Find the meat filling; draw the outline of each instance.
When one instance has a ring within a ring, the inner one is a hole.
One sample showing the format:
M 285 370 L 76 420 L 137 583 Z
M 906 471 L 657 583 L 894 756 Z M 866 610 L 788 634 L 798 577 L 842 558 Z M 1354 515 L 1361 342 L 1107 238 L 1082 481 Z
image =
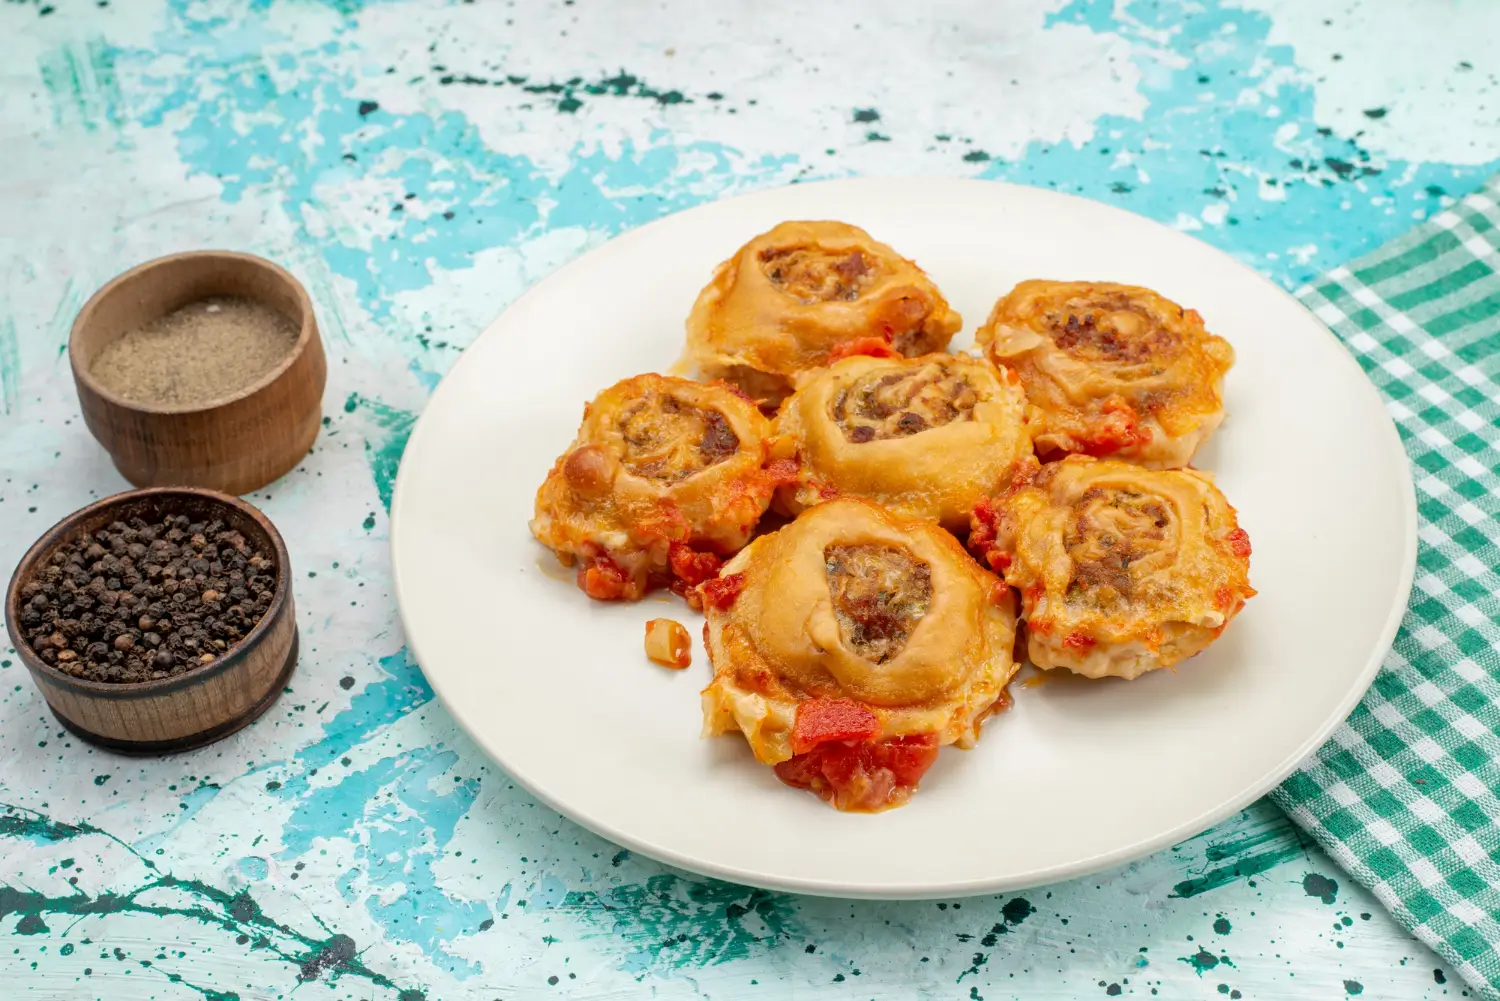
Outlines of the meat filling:
M 621 414 L 616 426 L 625 446 L 621 463 L 635 475 L 666 481 L 681 481 L 726 459 L 738 452 L 740 440 L 722 413 L 685 404 L 667 394 L 653 394 L 641 400 Z
M 1092 297 L 1075 297 L 1047 311 L 1043 322 L 1058 346 L 1072 355 L 1083 360 L 1135 365 L 1148 363 L 1174 353 L 1178 345 L 1176 337 L 1164 328 L 1158 318 L 1121 293 L 1114 292 Z
M 809 247 L 767 249 L 760 253 L 760 262 L 769 280 L 786 294 L 807 305 L 829 301 L 856 301 L 879 275 L 879 262 L 858 250 L 840 254 Z
M 956 422 L 973 420 L 975 406 L 979 401 L 976 391 L 964 376 L 939 363 L 931 363 L 914 370 L 869 374 L 843 390 L 834 400 L 831 417 L 841 428 L 848 441 L 858 444 L 876 440 L 906 437 Z
M 905 645 L 910 634 L 928 610 L 932 594 L 930 567 L 904 550 L 891 547 L 866 545 L 828 547 L 825 551 L 825 567 L 830 593 L 844 643 L 854 652 L 875 664 L 882 664 L 898 655 Z
M 1106 610 L 1137 599 L 1150 600 L 1152 583 L 1174 560 L 1176 528 L 1170 507 L 1158 497 L 1130 490 L 1096 487 L 1087 490 L 1074 505 L 1075 517 L 1063 539 L 1074 570 L 1066 593 L 1067 601 Z

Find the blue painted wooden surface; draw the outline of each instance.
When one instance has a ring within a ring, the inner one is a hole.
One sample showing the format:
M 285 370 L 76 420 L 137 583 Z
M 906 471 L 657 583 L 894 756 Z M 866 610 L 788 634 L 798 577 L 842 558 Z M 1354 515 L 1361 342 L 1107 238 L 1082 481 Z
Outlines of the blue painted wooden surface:
M 1141 863 L 1024 894 L 934 903 L 853 903 L 775 895 L 698 879 L 628 854 L 563 820 L 506 781 L 452 724 L 405 653 L 387 576 L 386 509 L 404 439 L 427 394 L 464 346 L 531 281 L 631 225 L 726 194 L 803 179 L 865 173 L 927 173 L 1017 180 L 1097 197 L 1190 230 L 1288 286 L 1391 238 L 1500 166 L 1499 5 L 1364 0 L 1031 0 L 1003 5 L 950 0 L 929 16 L 916 4 L 489 2 L 406 0 L 5 0 L 0 18 L 0 562 L 7 569 L 42 528 L 88 500 L 126 486 L 81 425 L 62 350 L 77 307 L 112 274 L 162 252 L 216 245 L 262 253 L 295 269 L 316 297 L 331 360 L 326 429 L 306 463 L 254 499 L 279 523 L 294 554 L 305 653 L 290 691 L 254 728 L 203 752 L 158 760 L 125 760 L 79 745 L 53 722 L 11 652 L 0 653 L 0 958 L 7 998 L 175 999 L 808 998 L 1436 998 L 1462 995 L 1448 973 L 1266 803 Z

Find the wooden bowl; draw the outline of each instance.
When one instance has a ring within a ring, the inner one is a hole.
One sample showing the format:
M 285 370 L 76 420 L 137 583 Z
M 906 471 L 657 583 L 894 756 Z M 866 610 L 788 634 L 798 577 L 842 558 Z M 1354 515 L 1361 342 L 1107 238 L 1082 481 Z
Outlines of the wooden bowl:
M 51 709 L 67 729 L 90 743 L 125 753 L 159 753 L 185 750 L 209 744 L 242 728 L 266 710 L 283 690 L 296 665 L 299 643 L 287 550 L 280 534 L 259 510 L 235 497 L 213 491 L 188 488 L 152 488 L 121 493 L 86 506 L 54 526 L 27 551 L 12 576 L 4 601 L 9 640 Z M 277 560 L 275 590 L 269 609 L 246 637 L 208 664 L 174 677 L 138 683 L 107 683 L 72 677 L 41 659 L 21 633 L 22 591 L 57 550 L 81 535 L 136 516 L 151 522 L 169 514 L 184 514 L 195 520 L 220 519 Z
M 198 251 L 159 258 L 132 269 L 103 286 L 83 307 L 73 325 L 69 346 L 71 366 L 86 426 L 105 448 L 122 475 L 135 486 L 187 485 L 244 495 L 291 470 L 308 452 L 320 429 L 327 364 L 311 301 L 302 285 L 287 270 L 255 256 L 223 251 Z M 301 328 L 294 348 L 275 369 L 237 392 L 203 405 L 153 405 L 126 400 L 102 385 L 89 371 L 100 350 L 116 337 L 150 323 L 191 302 L 216 295 L 255 299 L 280 311 Z

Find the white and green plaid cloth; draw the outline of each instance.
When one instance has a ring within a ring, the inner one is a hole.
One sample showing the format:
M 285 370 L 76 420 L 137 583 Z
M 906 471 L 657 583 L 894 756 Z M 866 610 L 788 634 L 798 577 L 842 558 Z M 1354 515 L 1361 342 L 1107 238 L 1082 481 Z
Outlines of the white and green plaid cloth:
M 1383 395 L 1413 464 L 1420 520 L 1418 566 L 1408 614 L 1381 671 L 1360 705 L 1319 752 L 1273 794 L 1273 799 L 1422 941 L 1441 954 L 1484 999 L 1500 999 L 1500 187 L 1500 185 L 1500 177 L 1394 242 L 1311 283 L 1298 297 L 1345 342 Z

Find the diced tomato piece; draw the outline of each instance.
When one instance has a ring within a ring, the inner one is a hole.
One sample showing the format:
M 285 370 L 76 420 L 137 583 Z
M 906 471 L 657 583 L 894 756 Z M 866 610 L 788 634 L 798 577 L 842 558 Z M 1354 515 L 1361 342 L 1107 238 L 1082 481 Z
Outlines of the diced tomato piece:
M 655 537 L 670 540 L 684 540 L 690 535 L 690 527 L 685 516 L 677 506 L 669 502 L 660 502 L 637 517 L 632 527 L 633 533 L 641 537 Z
M 798 478 L 800 466 L 797 460 L 789 458 L 773 459 L 766 465 L 765 472 L 773 484 L 777 486 L 794 482 Z
M 744 587 L 745 582 L 744 573 L 733 573 L 708 580 L 698 587 L 698 591 L 704 606 L 721 611 L 731 607 Z
M 918 735 L 898 738 L 875 745 L 875 749 L 882 765 L 891 770 L 899 786 L 914 788 L 935 760 L 938 752 L 936 735 Z
M 788 785 L 811 790 L 841 810 L 877 810 L 904 803 L 938 755 L 937 736 L 928 734 L 857 743 L 839 742 L 824 743 L 775 766 L 777 776 Z
M 850 699 L 815 698 L 798 704 L 791 739 L 793 754 L 802 754 L 822 743 L 833 741 L 868 741 L 879 734 L 879 721 L 868 706 Z
M 628 579 L 626 573 L 616 562 L 606 555 L 599 555 L 592 558 L 587 564 L 580 566 L 577 576 L 578 586 L 592 599 L 603 601 L 619 600 L 626 595 Z
M 1062 644 L 1065 648 L 1077 650 L 1086 650 L 1095 646 L 1097 642 L 1094 638 L 1080 631 L 1073 631 L 1064 639 Z
M 712 553 L 695 551 L 685 543 L 673 541 L 669 547 L 669 564 L 673 573 L 688 586 L 696 586 L 716 576 L 722 564 L 720 558 Z
M 977 560 L 988 565 L 996 571 L 1002 571 L 1010 564 L 1010 557 L 999 549 L 997 542 L 999 517 L 992 500 L 982 496 L 976 504 L 971 516 L 971 529 L 967 542 L 967 547 Z
M 993 539 L 997 532 L 998 514 L 995 509 L 992 499 L 982 495 L 976 503 L 971 520 L 975 531 L 982 529 L 987 531 L 990 539 Z
M 1086 454 L 1096 457 L 1102 457 L 1149 444 L 1153 437 L 1151 429 L 1140 425 L 1140 414 L 1127 402 L 1118 398 L 1112 398 L 1105 403 L 1102 409 L 1107 418 L 1091 438 L 1080 442 Z
M 766 668 L 754 668 L 747 671 L 740 671 L 739 678 L 742 684 L 751 691 L 764 696 L 771 696 L 785 693 L 780 683 L 779 676 Z
M 747 402 L 753 403 L 757 402 L 739 386 L 726 380 L 715 380 L 712 384 L 726 390 L 732 394 Z
M 1130 449 L 1148 444 L 1153 439 L 1150 429 L 1123 427 L 1112 423 L 1102 428 L 1091 438 L 1081 442 L 1083 453 L 1096 458 L 1103 458 Z
M 900 353 L 891 347 L 889 337 L 862 337 L 839 344 L 830 351 L 828 358 L 829 364 L 854 356 L 868 356 L 878 358 L 888 358 L 901 357 Z
M 1232 555 L 1241 558 L 1247 558 L 1251 556 L 1252 552 L 1250 541 L 1247 533 L 1241 528 L 1237 527 L 1226 534 L 1225 541 Z
M 1215 590 L 1215 607 L 1223 612 L 1236 608 L 1257 594 L 1255 589 L 1247 585 L 1236 588 L 1221 586 Z
M 821 753 L 816 756 L 812 754 L 799 755 L 775 765 L 774 770 L 778 778 L 786 784 L 797 788 L 811 789 L 815 780 L 821 778 L 822 774 L 820 765 L 826 755 Z
M 1035 583 L 1027 587 L 1023 593 L 1023 606 L 1028 612 L 1026 619 L 1026 627 L 1029 632 L 1041 635 L 1050 635 L 1055 627 L 1052 619 L 1044 615 L 1037 615 L 1035 611 L 1040 603 L 1046 596 L 1046 587 L 1040 583 Z
M 899 335 L 904 335 L 920 328 L 929 311 L 928 306 L 924 300 L 914 295 L 902 295 L 897 298 L 888 300 L 880 307 L 872 318 L 872 326 L 879 331 L 887 341 L 893 341 Z

